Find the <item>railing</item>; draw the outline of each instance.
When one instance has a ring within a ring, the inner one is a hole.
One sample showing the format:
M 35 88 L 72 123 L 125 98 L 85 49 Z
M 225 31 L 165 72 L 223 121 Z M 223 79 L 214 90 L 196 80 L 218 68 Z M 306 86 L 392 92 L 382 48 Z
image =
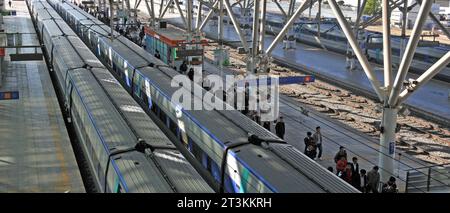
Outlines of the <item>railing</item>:
M 405 193 L 408 193 L 409 190 L 424 188 L 424 189 L 419 191 L 426 192 L 431 192 L 433 191 L 432 187 L 444 189 L 448 188 L 448 191 L 450 191 L 450 167 L 446 166 L 450 164 L 450 163 L 445 163 L 447 164 L 442 164 L 429 166 L 419 167 L 406 170 L 407 174 L 406 178 L 406 182 Z M 438 185 L 432 185 L 432 183 L 436 184 Z M 425 187 L 422 186 L 426 183 Z

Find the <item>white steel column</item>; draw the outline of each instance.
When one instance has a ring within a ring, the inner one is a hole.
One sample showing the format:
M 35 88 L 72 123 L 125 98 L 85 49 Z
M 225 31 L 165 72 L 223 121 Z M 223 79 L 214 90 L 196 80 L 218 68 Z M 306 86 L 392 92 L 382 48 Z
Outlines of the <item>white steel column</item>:
M 384 182 L 387 181 L 390 176 L 393 176 L 394 168 L 395 147 L 396 135 L 395 131 L 397 123 L 397 108 L 385 107 L 383 110 L 381 127 L 382 127 L 380 136 L 379 159 L 379 166 L 383 169 L 380 169 L 380 181 Z
M 193 4 L 193 0 L 187 0 L 186 11 L 187 9 L 187 32 L 189 35 L 187 36 L 191 36 L 192 30 L 192 18 L 193 18 L 192 14 Z M 190 38 L 189 39 L 190 41 Z
M 223 23 L 223 19 L 224 15 L 223 10 L 224 9 L 223 0 L 218 0 L 219 2 L 219 9 L 218 26 L 218 37 L 220 45 L 221 49 L 222 48 L 223 36 L 223 27 L 224 29 Z
M 260 28 L 260 34 L 259 45 L 259 49 L 262 53 L 264 51 L 264 47 L 265 41 L 264 43 L 266 24 L 266 14 L 267 4 L 267 0 L 261 0 L 262 6 L 261 11 Z
M 214 13 L 214 11 L 217 7 L 219 3 L 220 0 L 216 0 L 214 4 L 203 21 L 202 22 L 198 28 L 197 26 L 197 30 L 200 31 L 204 28 L 211 17 Z
M 196 18 L 195 29 L 198 29 L 199 25 L 200 27 L 202 15 L 203 2 L 201 1 L 200 1 L 198 7 L 197 16 Z
M 389 0 L 382 0 L 382 16 L 383 22 L 382 20 L 383 34 L 383 53 L 384 75 L 384 88 L 385 86 L 387 92 L 389 92 L 392 85 L 393 80 L 392 77 L 392 69 L 391 54 L 392 56 L 391 47 L 391 43 L 390 22 L 390 13 Z
M 346 21 L 342 12 L 338 6 L 335 0 L 328 0 L 329 4 L 335 15 L 343 31 L 347 38 L 349 43 L 361 64 L 369 80 L 379 99 L 382 101 L 384 100 L 384 92 L 380 88 L 380 83 L 377 78 L 373 70 L 364 54 L 363 54 L 349 25 L 347 21 Z
M 432 5 L 432 0 L 424 0 L 419 10 L 415 24 L 412 31 L 411 36 L 406 47 L 404 56 L 402 58 L 399 68 L 392 90 L 390 94 L 388 105 L 393 106 L 397 103 L 398 96 L 403 85 L 403 82 L 406 76 L 413 58 L 420 36 L 422 29 Z
M 260 2 L 259 0 L 255 0 L 254 3 L 253 23 L 252 42 L 251 63 L 249 70 L 251 72 L 255 72 L 256 64 L 256 58 L 258 54 L 259 40 L 259 34 L 260 30 L 259 29 L 260 25 L 259 20 L 260 22 Z
M 246 40 L 242 33 L 242 32 L 239 21 L 235 18 L 235 16 L 232 12 L 232 8 L 230 5 L 229 0 L 223 0 L 225 1 L 225 5 L 226 9 L 236 31 L 240 39 L 243 46 L 247 53 L 249 50 L 249 48 Z

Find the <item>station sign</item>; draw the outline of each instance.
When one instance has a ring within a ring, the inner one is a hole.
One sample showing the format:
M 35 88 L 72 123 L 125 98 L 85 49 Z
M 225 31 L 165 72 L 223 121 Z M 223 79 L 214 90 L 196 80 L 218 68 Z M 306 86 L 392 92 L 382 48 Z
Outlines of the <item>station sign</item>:
M 0 100 L 8 100 L 19 99 L 19 92 L 17 91 L 6 91 L 4 92 L 0 92 Z

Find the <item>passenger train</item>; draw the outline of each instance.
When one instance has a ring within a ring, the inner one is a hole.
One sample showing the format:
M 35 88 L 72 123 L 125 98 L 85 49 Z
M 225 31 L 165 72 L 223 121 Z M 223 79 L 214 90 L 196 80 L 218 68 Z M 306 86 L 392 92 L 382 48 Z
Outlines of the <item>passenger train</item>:
M 203 177 L 214 183 L 216 191 L 221 192 L 359 192 L 353 187 L 306 156 L 236 110 L 189 110 L 181 108 L 172 102 L 171 98 L 174 92 L 179 89 L 185 90 L 190 93 L 190 85 L 184 84 L 179 88 L 170 86 L 173 77 L 180 74 L 132 42 L 116 33 L 109 37 L 111 29 L 106 25 L 84 11 L 70 3 L 57 0 L 49 0 L 49 2 L 84 41 L 124 87 L 174 143 L 184 147 L 189 152 L 184 156 L 200 162 L 200 167 L 196 167 L 198 171 L 206 171 L 207 175 Z M 200 90 L 202 95 L 206 92 L 198 84 L 193 84 L 194 90 Z M 202 102 L 202 98 L 192 93 L 193 100 Z
M 52 7 L 44 0 L 27 0 L 28 7 L 40 39 L 43 45 L 47 61 L 57 82 L 56 86 L 64 100 L 65 108 L 77 137 L 77 141 L 82 148 L 84 157 L 88 163 L 92 176 L 96 191 L 117 193 L 128 192 L 214 192 L 198 173 L 187 161 L 158 127 L 120 85 L 110 73 Z M 143 148 L 150 148 L 139 152 L 133 151 L 139 141 Z M 117 154 L 110 158 L 112 154 Z

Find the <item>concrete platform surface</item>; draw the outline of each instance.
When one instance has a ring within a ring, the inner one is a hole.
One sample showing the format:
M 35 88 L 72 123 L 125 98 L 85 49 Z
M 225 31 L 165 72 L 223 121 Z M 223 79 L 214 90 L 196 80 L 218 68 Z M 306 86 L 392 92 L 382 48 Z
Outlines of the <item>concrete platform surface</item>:
M 82 180 L 54 89 L 46 65 L 44 61 L 11 62 L 10 58 L 6 55 L 2 79 L 3 83 L 0 92 L 9 92 L 13 91 L 19 93 L 18 99 L 0 100 L 0 192 L 85 192 Z M 4 16 L 4 22 L 5 28 L 8 33 L 16 32 L 31 33 L 35 32 L 27 9 L 24 1 L 13 1 L 13 9 L 17 11 L 17 16 Z M 23 44 L 38 44 L 35 35 L 28 35 L 23 38 Z M 15 53 L 15 50 L 7 49 L 6 54 Z

